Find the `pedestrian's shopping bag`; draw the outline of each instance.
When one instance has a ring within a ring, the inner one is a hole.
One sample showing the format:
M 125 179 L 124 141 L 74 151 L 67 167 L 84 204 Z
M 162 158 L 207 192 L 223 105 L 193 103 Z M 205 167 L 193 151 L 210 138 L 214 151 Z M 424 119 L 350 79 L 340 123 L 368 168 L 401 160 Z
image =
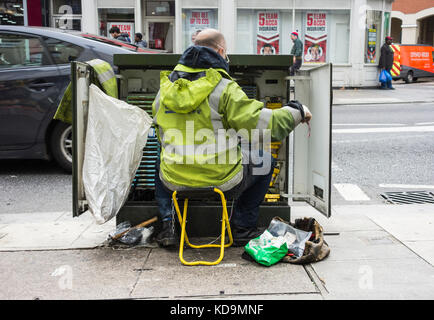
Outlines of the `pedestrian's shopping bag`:
M 386 76 L 387 81 L 392 81 L 392 77 L 389 71 L 385 70 Z
M 380 74 L 379 78 L 379 82 L 384 83 L 386 83 L 388 81 L 387 78 L 387 71 L 383 69 Z
M 261 264 L 266 266 L 270 266 L 278 262 L 286 255 L 288 251 L 287 240 L 284 236 L 278 237 L 274 237 L 270 232 L 266 230 L 262 235 L 257 238 L 251 240 L 247 243 L 245 247 L 245 251 L 257 262 Z
M 149 130 L 152 124 L 152 120 L 146 112 L 137 107 L 107 95 L 96 86 L 92 84 L 89 89 L 89 104 L 83 168 L 83 184 L 90 211 L 99 224 L 105 223 L 116 215 L 126 200 L 134 177 L 142 157 L 143 149 L 146 144 Z

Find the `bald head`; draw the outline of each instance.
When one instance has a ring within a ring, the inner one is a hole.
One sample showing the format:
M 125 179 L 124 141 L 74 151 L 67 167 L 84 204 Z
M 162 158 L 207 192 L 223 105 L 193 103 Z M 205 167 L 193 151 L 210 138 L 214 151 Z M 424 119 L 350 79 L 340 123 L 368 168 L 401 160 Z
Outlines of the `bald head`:
M 226 43 L 223 34 L 219 31 L 218 30 L 209 28 L 210 29 L 205 29 L 199 32 L 196 36 L 194 43 L 196 45 L 209 47 L 216 50 L 221 46 L 225 48 L 226 48 Z
M 227 51 L 225 38 L 221 32 L 215 29 L 208 28 L 210 29 L 205 29 L 198 33 L 193 44 L 199 46 L 204 46 L 213 49 L 225 59 L 227 59 L 226 51 Z

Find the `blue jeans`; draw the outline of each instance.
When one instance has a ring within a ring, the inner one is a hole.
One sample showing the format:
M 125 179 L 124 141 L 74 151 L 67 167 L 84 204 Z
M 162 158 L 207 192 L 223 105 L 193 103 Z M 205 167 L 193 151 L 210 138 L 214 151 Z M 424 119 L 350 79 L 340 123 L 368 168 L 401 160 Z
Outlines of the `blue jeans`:
M 243 165 L 243 179 L 236 187 L 224 193 L 229 197 L 234 199 L 234 203 L 232 219 L 232 223 L 237 227 L 250 228 L 256 227 L 259 215 L 259 207 L 263 200 L 268 190 L 274 169 L 275 164 L 275 160 L 269 153 L 259 150 L 259 152 L 254 152 L 250 153 L 249 162 L 248 164 Z M 162 221 L 166 221 L 172 219 L 172 192 L 164 186 L 159 177 L 159 160 L 157 160 L 157 168 L 155 180 L 155 197 L 159 207 L 160 216 Z

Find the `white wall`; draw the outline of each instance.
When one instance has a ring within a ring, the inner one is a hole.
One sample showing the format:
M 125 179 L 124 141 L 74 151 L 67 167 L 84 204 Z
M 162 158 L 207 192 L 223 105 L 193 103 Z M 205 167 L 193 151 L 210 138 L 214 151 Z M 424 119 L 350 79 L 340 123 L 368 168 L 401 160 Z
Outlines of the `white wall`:
M 83 0 L 81 1 L 82 9 L 82 31 L 85 32 L 89 33 L 98 34 L 98 17 L 96 0 Z

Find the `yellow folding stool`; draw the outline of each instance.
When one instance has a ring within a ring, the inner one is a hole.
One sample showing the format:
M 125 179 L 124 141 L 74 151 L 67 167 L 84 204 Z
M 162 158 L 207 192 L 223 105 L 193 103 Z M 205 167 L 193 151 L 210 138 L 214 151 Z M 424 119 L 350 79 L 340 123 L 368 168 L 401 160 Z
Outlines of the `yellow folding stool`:
M 233 243 L 233 239 L 230 226 L 226 203 L 226 199 L 224 193 L 220 190 L 215 187 L 212 191 L 219 194 L 221 199 L 222 207 L 221 240 L 221 244 L 211 244 L 197 245 L 191 244 L 188 238 L 186 231 L 186 226 L 188 203 L 188 194 L 194 195 L 198 190 L 181 191 L 184 196 L 184 206 L 183 215 L 181 215 L 177 199 L 178 192 L 176 191 L 173 192 L 172 197 L 174 205 L 181 227 L 181 233 L 179 253 L 179 257 L 181 262 L 185 265 L 193 266 L 194 265 L 215 265 L 219 264 L 222 260 L 224 256 L 224 249 L 231 246 Z M 183 257 L 184 241 L 192 248 L 220 248 L 220 255 L 218 259 L 214 261 L 196 261 L 190 262 L 185 260 Z M 227 228 L 229 240 L 229 243 L 225 244 L 225 238 L 226 228 Z

